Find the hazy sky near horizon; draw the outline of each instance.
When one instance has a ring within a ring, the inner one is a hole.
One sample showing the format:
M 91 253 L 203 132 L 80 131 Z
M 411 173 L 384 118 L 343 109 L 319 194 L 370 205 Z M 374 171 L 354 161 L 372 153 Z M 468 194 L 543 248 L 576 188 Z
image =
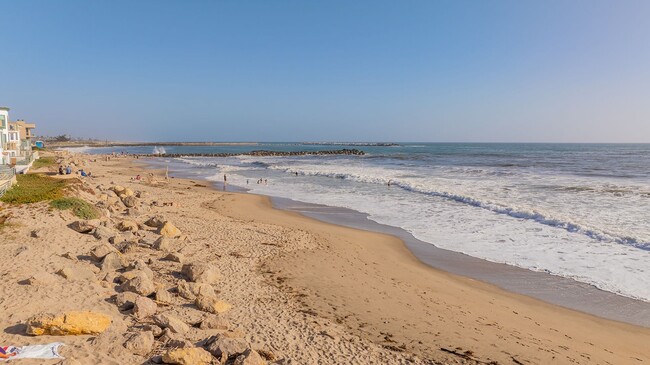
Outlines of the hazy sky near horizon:
M 38 124 L 37 134 L 56 134 L 135 141 L 327 141 L 637 142 L 650 142 L 650 1 L 478 1 L 358 1 L 338 0 L 316 1 L 0 1 L 0 105 L 9 106 L 11 119 L 28 119 Z

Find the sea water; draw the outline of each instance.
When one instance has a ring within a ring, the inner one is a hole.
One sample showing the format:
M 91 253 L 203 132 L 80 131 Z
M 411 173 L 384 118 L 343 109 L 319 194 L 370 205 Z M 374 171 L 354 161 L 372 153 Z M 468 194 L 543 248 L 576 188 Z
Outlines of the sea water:
M 497 262 L 571 278 L 625 296 L 650 302 L 650 144 L 520 144 L 406 143 L 395 146 L 352 146 L 366 151 L 366 156 L 328 156 L 193 158 L 169 159 L 161 162 L 169 165 L 171 169 L 220 182 L 227 173 L 228 183 L 248 188 L 251 192 L 313 203 L 349 208 L 368 214 L 373 221 L 403 228 L 421 240 L 442 248 Z M 328 145 L 306 145 L 290 143 L 253 145 L 200 147 L 164 146 L 168 153 L 244 152 L 257 149 L 278 150 L 313 150 L 352 147 L 344 144 Z M 129 147 L 124 150 L 133 153 L 151 153 L 151 147 Z M 95 153 L 111 152 L 117 149 L 92 149 Z

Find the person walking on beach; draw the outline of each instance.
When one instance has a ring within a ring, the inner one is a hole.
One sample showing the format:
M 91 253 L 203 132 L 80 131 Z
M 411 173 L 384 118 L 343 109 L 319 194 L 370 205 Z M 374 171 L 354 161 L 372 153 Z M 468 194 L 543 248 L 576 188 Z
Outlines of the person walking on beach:
M 227 177 L 225 173 L 224 176 L 224 186 L 227 182 Z

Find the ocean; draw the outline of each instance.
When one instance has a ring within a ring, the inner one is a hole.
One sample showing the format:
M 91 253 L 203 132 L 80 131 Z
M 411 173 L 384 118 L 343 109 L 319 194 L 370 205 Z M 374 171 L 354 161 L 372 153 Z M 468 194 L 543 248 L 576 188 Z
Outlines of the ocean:
M 263 143 L 253 146 L 161 146 L 166 153 L 201 153 L 242 152 L 260 149 L 286 151 L 357 148 L 366 152 L 366 156 L 307 156 L 273 157 L 244 156 L 221 158 L 198 157 L 157 160 L 155 164 L 167 166 L 177 174 L 222 182 L 224 173 L 228 176 L 228 183 L 256 193 L 311 203 L 347 208 L 368 214 L 368 218 L 379 223 L 402 228 L 418 239 L 444 249 L 464 253 L 478 258 L 569 278 L 627 297 L 650 302 L 650 144 L 500 144 L 466 143 L 404 143 L 394 146 L 332 144 Z M 153 153 L 153 147 L 107 148 L 83 148 L 88 153 L 123 151 L 130 153 Z

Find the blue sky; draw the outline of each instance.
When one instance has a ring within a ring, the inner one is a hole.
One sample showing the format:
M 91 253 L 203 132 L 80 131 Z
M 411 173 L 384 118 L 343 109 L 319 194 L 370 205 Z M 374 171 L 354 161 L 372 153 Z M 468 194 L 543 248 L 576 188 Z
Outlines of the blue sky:
M 255 1 L 4 1 L 0 1 L 2 17 L 0 24 L 0 104 L 12 107 L 10 117 L 30 120 L 38 124 L 38 133 L 143 141 L 181 140 L 248 141 L 449 141 L 578 142 L 650 142 L 650 1 L 641 1 Z

